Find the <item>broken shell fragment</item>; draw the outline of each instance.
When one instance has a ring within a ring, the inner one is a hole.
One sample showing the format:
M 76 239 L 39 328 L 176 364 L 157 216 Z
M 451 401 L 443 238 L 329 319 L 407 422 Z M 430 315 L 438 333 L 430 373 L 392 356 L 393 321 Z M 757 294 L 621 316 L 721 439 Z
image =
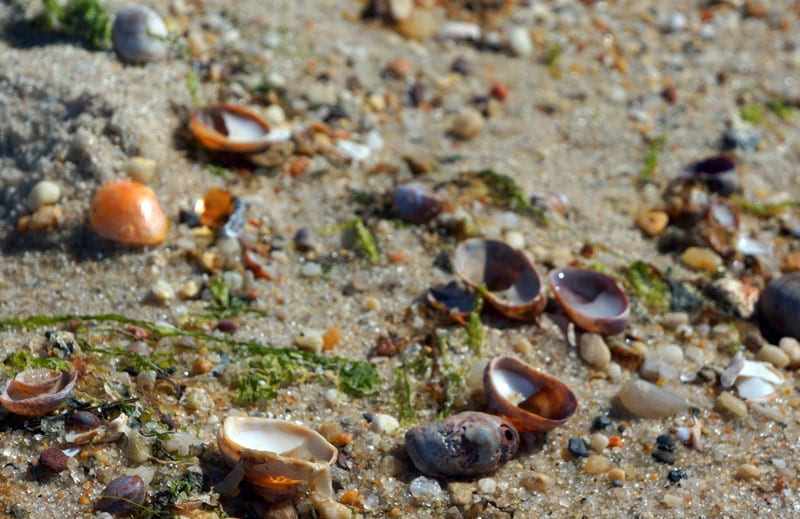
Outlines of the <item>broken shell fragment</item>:
M 492 472 L 515 455 L 519 445 L 519 434 L 511 423 L 500 417 L 485 413 L 468 411 L 453 415 L 443 420 L 417 426 L 408 430 L 405 435 L 406 448 L 415 466 L 423 473 L 435 476 L 467 476 Z
M 477 290 L 486 289 L 485 300 L 506 317 L 521 320 L 530 320 L 542 312 L 546 304 L 546 289 L 535 266 L 523 252 L 513 248 L 501 241 L 488 239 L 474 238 L 462 242 L 456 249 L 454 257 L 454 270 L 469 285 Z
M 577 268 L 562 268 L 550 272 L 549 277 L 557 302 L 575 325 L 586 331 L 603 335 L 613 335 L 625 329 L 629 313 L 629 303 L 626 295 L 611 277 L 596 271 Z
M 201 144 L 211 151 L 224 151 L 238 153 L 252 153 L 262 151 L 269 147 L 272 143 L 285 140 L 289 137 L 282 132 L 272 133 L 270 126 L 265 119 L 253 110 L 242 106 L 227 104 L 214 104 L 207 108 L 195 108 L 190 115 L 190 129 Z
M 157 245 L 165 239 L 168 229 L 167 220 L 152 189 L 145 185 L 132 181 L 119 180 L 107 183 L 98 190 L 89 206 L 89 220 L 92 230 L 102 237 L 122 244 L 136 246 Z
M 716 192 L 724 196 L 728 196 L 738 189 L 738 181 L 735 162 L 730 157 L 723 155 L 715 155 L 690 164 L 681 170 L 679 177 L 699 180 L 705 183 L 712 192 Z
M 447 204 L 446 200 L 437 194 L 430 188 L 418 183 L 409 183 L 396 188 L 393 194 L 392 205 L 393 211 L 402 219 L 411 223 L 418 224 L 424 224 L 429 222 L 444 210 Z
M 115 17 L 111 32 L 112 45 L 119 58 L 124 62 L 135 63 L 143 63 L 163 59 L 166 55 L 167 50 L 166 39 L 168 32 L 164 21 L 153 9 L 143 6 L 138 6 L 120 10 Z
M 569 387 L 559 380 L 536 370 L 529 365 L 511 356 L 501 355 L 490 360 L 484 371 L 484 384 L 488 407 L 510 421 L 520 433 L 527 433 L 548 431 L 563 424 L 574 414 L 578 407 L 577 399 Z
M 783 375 L 768 362 L 752 361 L 744 359 L 742 352 L 738 352 L 720 376 L 720 385 L 725 388 L 735 385 L 741 398 L 751 401 L 768 400 L 776 395 L 775 387 L 782 385 L 785 379 Z
M 17 374 L 8 384 L 0 399 L 0 403 L 9 411 L 16 414 L 28 416 L 41 416 L 55 409 L 69 396 L 77 379 L 77 373 L 75 369 L 71 368 L 65 371 L 59 371 L 42 368 L 29 368 Z
M 338 451 L 317 432 L 297 424 L 284 420 L 242 416 L 226 418 L 219 431 L 218 442 L 221 451 L 230 467 L 241 463 L 244 468 L 244 479 L 251 484 L 256 492 L 268 501 L 274 501 L 293 495 L 301 483 L 309 482 L 316 493 L 326 497 L 333 497 L 329 469 L 337 459 Z
M 758 316 L 760 324 L 768 336 L 777 334 L 777 338 L 788 337 L 800 338 L 800 272 L 792 272 L 770 281 L 759 297 L 758 306 Z
M 460 283 L 455 281 L 452 281 L 445 285 L 439 285 L 429 288 L 427 294 L 427 298 L 432 307 L 447 313 L 456 322 L 462 323 L 466 321 L 467 316 L 472 312 L 475 306 L 475 295 Z

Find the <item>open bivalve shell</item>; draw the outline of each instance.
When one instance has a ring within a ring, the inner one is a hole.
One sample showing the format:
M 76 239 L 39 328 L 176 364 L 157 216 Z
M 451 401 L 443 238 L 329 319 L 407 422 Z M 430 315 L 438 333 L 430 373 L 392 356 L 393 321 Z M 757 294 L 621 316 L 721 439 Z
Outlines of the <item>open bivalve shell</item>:
M 501 241 L 488 239 L 476 238 L 464 241 L 457 246 L 454 257 L 454 268 L 457 274 L 469 285 L 477 290 L 482 286 L 486 287 L 485 300 L 506 317 L 519 320 L 531 320 L 543 311 L 547 301 L 546 290 L 538 271 L 528 257 L 521 251 L 513 248 Z
M 8 384 L 0 399 L 0 403 L 9 411 L 16 414 L 28 416 L 41 416 L 57 408 L 70 394 L 77 379 L 77 373 L 74 368 L 64 371 L 59 371 L 42 368 L 31 368 L 18 373 Z
M 627 296 L 611 277 L 596 271 L 569 267 L 550 271 L 549 278 L 557 301 L 572 322 L 584 331 L 606 335 L 613 335 L 625 329 L 629 314 L 629 302 Z
M 740 397 L 749 401 L 761 401 L 768 400 L 776 396 L 776 387 L 782 385 L 785 380 L 784 376 L 768 362 L 752 361 L 744 359 L 742 352 L 738 352 L 720 376 L 720 382 L 723 387 L 729 387 L 735 385 Z
M 195 108 L 190 115 L 190 129 L 203 146 L 212 151 L 224 151 L 238 153 L 252 153 L 262 151 L 275 142 L 288 140 L 290 135 L 282 131 L 272 131 L 269 125 L 257 112 L 242 106 L 227 104 L 215 104 L 205 108 Z
M 309 482 L 314 492 L 325 498 L 333 498 L 329 469 L 337 459 L 338 451 L 317 432 L 297 424 L 288 421 L 258 417 L 227 417 L 219 430 L 218 441 L 220 449 L 228 464 L 232 466 L 240 464 L 244 467 L 244 479 L 251 484 L 256 492 L 268 501 L 275 501 L 293 495 L 301 483 Z
M 538 371 L 529 365 L 511 356 L 501 355 L 490 360 L 484 371 L 484 385 L 487 398 L 488 407 L 504 417 L 516 427 L 519 432 L 527 433 L 548 431 L 565 423 L 576 411 L 578 407 L 577 399 L 572 391 L 561 381 Z

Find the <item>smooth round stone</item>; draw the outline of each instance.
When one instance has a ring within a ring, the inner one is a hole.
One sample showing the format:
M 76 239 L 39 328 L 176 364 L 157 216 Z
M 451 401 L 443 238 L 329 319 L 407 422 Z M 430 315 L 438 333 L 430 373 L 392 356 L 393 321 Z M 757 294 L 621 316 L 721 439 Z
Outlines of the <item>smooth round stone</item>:
M 785 353 L 786 353 L 789 359 L 789 367 L 794 368 L 800 367 L 800 341 L 792 337 L 784 337 L 779 342 L 779 348 Z
M 153 284 L 151 288 L 151 292 L 154 298 L 159 302 L 164 303 L 169 301 L 175 298 L 175 292 L 173 288 L 170 283 L 163 279 L 159 279 Z
M 683 351 L 679 346 L 672 344 L 662 345 L 655 348 L 655 353 L 666 362 L 674 366 L 678 366 L 682 364 L 684 359 L 684 355 Z
M 508 42 L 510 50 L 514 55 L 523 57 L 531 55 L 533 51 L 533 44 L 528 29 L 522 26 L 515 26 L 508 32 Z
M 462 140 L 470 140 L 476 137 L 482 131 L 484 124 L 484 119 L 482 114 L 478 111 L 472 108 L 465 108 L 454 118 L 449 128 L 449 133 L 455 137 Z
M 603 338 L 599 334 L 589 333 L 583 333 L 579 340 L 579 349 L 581 358 L 594 369 L 603 370 L 607 367 L 611 359 L 611 353 Z
M 718 270 L 723 264 L 721 257 L 712 250 L 708 248 L 698 247 L 689 247 L 681 256 L 681 261 L 688 267 L 694 270 L 698 270 L 714 272 Z
M 748 409 L 745 402 L 726 390 L 720 393 L 717 401 L 721 409 L 740 418 L 746 418 L 748 415 Z
M 746 463 L 741 465 L 737 468 L 736 477 L 743 480 L 755 480 L 760 478 L 761 474 L 760 470 L 757 466 L 750 464 Z
M 777 368 L 783 368 L 790 364 L 790 358 L 785 351 L 783 351 L 780 347 L 768 344 L 764 344 L 758 352 L 756 356 L 757 360 L 770 363 Z
M 242 289 L 244 283 L 244 279 L 242 275 L 238 272 L 234 271 L 226 271 L 222 273 L 222 279 L 225 285 L 231 290 L 237 291 Z
M 447 484 L 447 490 L 450 496 L 450 503 L 457 506 L 465 506 L 471 504 L 475 488 L 473 484 L 471 483 L 452 481 Z
M 612 463 L 609 459 L 604 456 L 600 455 L 593 455 L 588 458 L 587 459 L 583 469 L 588 473 L 593 474 L 600 474 L 605 472 L 612 468 Z
M 626 473 L 623 469 L 619 468 L 614 468 L 608 471 L 607 475 L 610 481 L 626 481 Z
M 371 426 L 372 431 L 377 433 L 391 435 L 395 433 L 399 430 L 400 425 L 398 420 L 392 416 L 384 414 L 374 414 Z
M 541 492 L 547 491 L 553 484 L 553 478 L 547 474 L 539 472 L 533 472 L 522 478 L 521 482 L 524 488 Z
M 645 380 L 632 378 L 625 383 L 619 393 L 620 402 L 631 415 L 641 418 L 656 418 L 672 416 L 688 408 L 688 403 L 685 398 L 667 389 L 658 386 Z
M 496 492 L 497 488 L 497 483 L 495 479 L 491 478 L 481 478 L 478 482 L 478 490 L 482 493 L 488 495 L 492 495 Z
M 61 195 L 61 191 L 59 185 L 51 181 L 46 180 L 42 180 L 35 185 L 31 191 L 28 198 L 28 206 L 32 211 L 36 211 L 46 205 L 52 205 L 58 202 Z
M 156 160 L 140 156 L 136 156 L 128 160 L 124 167 L 125 172 L 131 179 L 144 184 L 150 183 L 155 173 L 157 166 Z
M 590 437 L 590 444 L 592 448 L 595 452 L 600 453 L 609 445 L 609 439 L 606 435 L 599 432 L 595 432 Z
M 667 493 L 663 495 L 662 501 L 665 506 L 669 508 L 677 508 L 682 506 L 683 502 L 682 498 L 676 494 Z

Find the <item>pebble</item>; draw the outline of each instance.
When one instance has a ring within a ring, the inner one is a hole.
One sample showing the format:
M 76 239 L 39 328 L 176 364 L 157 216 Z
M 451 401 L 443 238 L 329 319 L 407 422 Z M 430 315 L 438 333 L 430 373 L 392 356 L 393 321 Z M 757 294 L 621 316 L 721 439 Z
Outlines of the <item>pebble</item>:
M 386 65 L 385 70 L 387 74 L 396 79 L 405 79 L 410 73 L 411 69 L 411 65 L 409 61 L 406 57 L 400 56 L 392 60 Z
M 401 21 L 409 18 L 414 8 L 414 4 L 413 0 L 389 0 L 389 8 L 393 21 Z
M 452 481 L 447 484 L 447 490 L 450 496 L 450 504 L 458 506 L 465 506 L 471 504 L 474 491 L 474 485 L 470 483 Z
M 637 418 L 655 418 L 671 416 L 687 408 L 688 404 L 685 398 L 667 389 L 641 379 L 630 378 L 623 386 L 619 394 L 620 401 L 627 411 Z
M 50 447 L 41 452 L 39 457 L 38 464 L 39 467 L 54 473 L 59 473 L 67 469 L 68 459 L 67 455 L 60 449 L 56 447 Z
M 522 57 L 531 55 L 533 51 L 533 45 L 529 30 L 522 26 L 515 26 L 508 32 L 508 42 L 510 50 L 514 55 Z
M 381 308 L 382 308 L 381 304 L 380 299 L 374 296 L 368 295 L 363 298 L 362 303 L 363 306 L 366 310 L 371 311 L 380 312 Z
M 677 483 L 682 479 L 685 479 L 687 476 L 685 469 L 674 469 L 669 472 L 667 476 L 670 482 Z
M 745 463 L 738 466 L 736 473 L 736 478 L 748 481 L 751 480 L 759 479 L 761 475 L 760 469 L 756 465 Z
M 655 445 L 656 449 L 657 449 L 669 452 L 673 452 L 675 448 L 675 442 L 670 435 L 662 434 L 657 437 Z
M 420 476 L 412 480 L 409 486 L 409 492 L 414 499 L 418 501 L 427 503 L 444 502 L 445 495 L 439 483 L 434 479 L 423 476 Z
M 600 474 L 606 472 L 613 466 L 610 460 L 604 456 L 600 455 L 592 455 L 587 458 L 584 468 L 587 473 L 594 474 Z
M 64 217 L 63 211 L 60 207 L 52 205 L 43 205 L 31 215 L 19 219 L 18 228 L 22 231 L 30 230 L 37 232 L 48 231 L 58 226 Z
M 158 279 L 151 287 L 151 293 L 155 300 L 162 304 L 170 301 L 175 298 L 175 292 L 172 286 L 164 279 Z
M 568 451 L 573 455 L 579 457 L 589 457 L 589 453 L 585 442 L 583 439 L 576 437 L 571 437 L 568 441 Z
M 493 495 L 497 490 L 497 483 L 495 479 L 491 478 L 482 478 L 478 480 L 478 490 L 482 493 L 488 495 Z
M 599 432 L 595 432 L 590 437 L 590 443 L 592 448 L 595 452 L 600 453 L 609 445 L 609 439 L 606 435 Z
M 31 210 L 36 211 L 42 207 L 48 205 L 52 205 L 57 203 L 61 195 L 61 191 L 59 185 L 54 182 L 46 180 L 41 180 L 32 189 L 28 197 L 28 205 Z
M 375 414 L 369 428 L 374 432 L 381 434 L 394 435 L 399 429 L 400 425 L 398 420 L 392 416 L 384 414 Z
M 606 368 L 606 374 L 610 380 L 614 382 L 619 381 L 622 375 L 622 369 L 621 365 L 616 362 L 610 362 Z
M 669 493 L 665 493 L 662 499 L 663 504 L 669 508 L 677 508 L 683 505 L 683 500 L 678 496 L 674 494 Z
M 612 420 L 608 417 L 603 415 L 595 417 L 592 424 L 592 429 L 597 431 L 606 429 L 612 424 Z
M 482 131 L 484 123 L 483 115 L 475 109 L 471 108 L 465 108 L 454 118 L 448 130 L 450 134 L 459 139 L 464 140 L 470 140 L 476 137 Z
M 766 344 L 758 351 L 756 358 L 757 360 L 770 363 L 777 368 L 783 368 L 790 364 L 790 358 L 784 350 L 777 346 Z
M 636 218 L 636 224 L 648 237 L 654 237 L 660 235 L 666 228 L 669 222 L 669 217 L 666 212 L 657 210 L 649 210 L 642 213 Z
M 652 451 L 652 456 L 657 462 L 671 465 L 675 463 L 675 456 L 673 452 L 663 450 L 659 449 L 655 449 L 657 450 Z
M 700 270 L 714 272 L 718 270 L 722 265 L 722 258 L 709 248 L 701 247 L 688 247 L 681 256 L 681 261 L 688 267 L 694 270 Z
M 136 156 L 129 159 L 126 163 L 123 168 L 128 177 L 135 181 L 145 184 L 148 184 L 154 176 L 157 165 L 156 161 L 152 159 L 140 156 Z
M 611 358 L 610 350 L 603 339 L 599 334 L 591 333 L 583 333 L 579 340 L 579 345 L 580 355 L 583 360 L 593 368 L 599 370 L 604 370 L 610 362 Z
M 626 480 L 626 473 L 623 469 L 619 468 L 613 468 L 608 471 L 608 476 L 609 480 L 613 482 L 618 481 L 622 482 Z
M 286 115 L 284 109 L 280 105 L 276 104 L 271 104 L 264 109 L 264 117 L 270 124 L 278 126 L 284 124 L 286 121 Z
M 552 477 L 544 473 L 538 472 L 532 472 L 522 478 L 521 482 L 524 487 L 529 490 L 534 490 L 542 492 L 547 491 L 552 486 L 553 482 Z
M 689 317 L 688 313 L 684 312 L 670 312 L 663 315 L 661 319 L 661 325 L 665 328 L 671 330 L 675 330 L 682 326 L 689 324 Z
M 740 418 L 746 418 L 748 415 L 748 409 L 745 402 L 728 391 L 722 391 L 717 400 L 720 408 L 724 411 L 726 411 Z
M 322 265 L 316 262 L 309 261 L 304 264 L 303 265 L 300 272 L 301 276 L 308 278 L 319 278 L 323 273 Z
M 513 248 L 518 249 L 524 249 L 526 242 L 524 235 L 520 231 L 509 230 L 504 233 L 504 240 L 507 244 Z
M 317 330 L 307 330 L 299 335 L 294 337 L 293 342 L 294 346 L 307 351 L 317 354 L 322 352 L 324 344 L 323 333 Z
M 785 353 L 786 353 L 789 359 L 789 368 L 795 368 L 800 367 L 800 341 L 793 337 L 785 337 L 780 339 L 779 344 L 779 348 Z
M 229 270 L 222 273 L 222 279 L 225 285 L 229 290 L 233 291 L 237 291 L 242 290 L 244 283 L 244 279 L 241 273 L 234 271 Z

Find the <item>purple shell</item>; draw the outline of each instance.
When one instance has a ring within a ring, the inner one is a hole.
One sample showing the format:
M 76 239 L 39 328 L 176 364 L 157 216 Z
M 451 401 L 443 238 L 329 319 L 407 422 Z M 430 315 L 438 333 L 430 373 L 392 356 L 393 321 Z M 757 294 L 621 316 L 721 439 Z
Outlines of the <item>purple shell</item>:
M 626 295 L 611 277 L 596 271 L 577 268 L 564 268 L 551 271 L 549 275 L 556 299 L 566 314 L 575 325 L 586 331 L 606 335 L 617 334 L 626 328 L 629 312 L 629 303 Z
M 393 195 L 392 205 L 395 213 L 402 219 L 411 223 L 418 224 L 423 224 L 427 223 L 443 211 L 446 205 L 445 200 L 431 189 L 419 183 L 409 183 L 396 188 Z

